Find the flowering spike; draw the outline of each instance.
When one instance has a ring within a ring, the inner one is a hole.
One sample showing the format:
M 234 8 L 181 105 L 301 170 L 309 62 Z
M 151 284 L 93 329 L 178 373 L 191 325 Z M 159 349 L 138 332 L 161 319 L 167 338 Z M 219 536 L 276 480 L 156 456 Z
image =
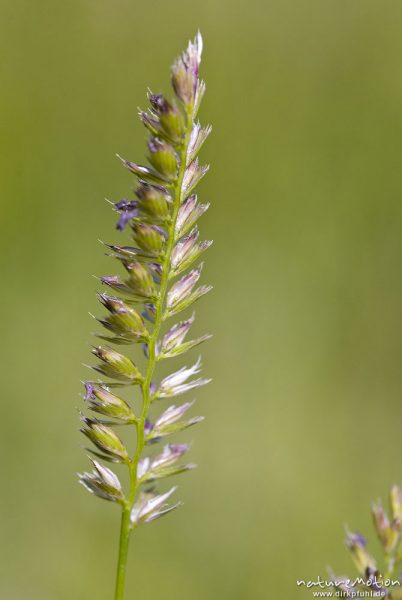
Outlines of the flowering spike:
M 197 377 L 201 369 L 200 359 L 189 368 L 184 367 L 159 381 L 154 371 L 160 360 L 184 354 L 210 337 L 206 335 L 187 340 L 188 333 L 195 320 L 195 314 L 185 316 L 180 322 L 171 325 L 167 332 L 162 331 L 164 320 L 183 311 L 212 288 L 208 285 L 197 286 L 201 275 L 202 265 L 197 266 L 199 258 L 209 247 L 211 242 L 201 240 L 197 223 L 210 204 L 200 204 L 194 189 L 209 168 L 200 164 L 197 155 L 211 131 L 211 126 L 203 127 L 196 118 L 205 87 L 199 76 L 203 40 L 199 33 L 172 66 L 171 77 L 175 100 L 160 93 L 148 93 L 149 108 L 139 111 L 139 116 L 148 134 L 148 164 L 142 164 L 118 157 L 126 168 L 137 178 L 134 197 L 121 199 L 111 205 L 118 215 L 117 228 L 119 232 L 132 235 L 134 243 L 105 244 L 107 255 L 113 258 L 121 272 L 99 277 L 107 292 L 97 294 L 105 313 L 95 319 L 105 330 L 95 336 L 111 345 L 94 346 L 92 352 L 100 361 L 92 368 L 108 381 L 87 381 L 85 399 L 88 409 L 97 415 L 98 419 L 82 416 L 82 431 L 94 446 L 88 450 L 93 457 L 93 472 L 79 475 L 80 483 L 96 496 L 121 505 L 122 517 L 118 570 L 115 600 L 123 600 L 127 554 L 130 532 L 142 523 L 147 523 L 168 513 L 181 504 L 168 505 L 167 501 L 176 488 L 167 492 L 143 489 L 144 484 L 163 482 L 165 477 L 192 470 L 195 465 L 191 462 L 183 464 L 180 459 L 189 451 L 189 444 L 169 443 L 154 456 L 147 453 L 158 442 L 166 437 L 195 425 L 203 420 L 202 416 L 187 417 L 192 402 L 166 407 L 150 421 L 149 414 L 153 400 L 174 397 L 208 383 L 209 379 Z M 126 492 L 114 472 L 105 466 L 104 462 L 125 464 L 128 468 L 129 481 Z M 117 424 L 132 432 L 136 447 L 129 453 L 128 433 L 121 438 L 113 430 Z M 126 386 L 137 385 L 142 397 L 129 397 Z M 139 362 L 130 352 L 139 345 L 145 357 Z M 127 353 L 123 354 L 115 349 L 115 345 L 127 347 Z M 120 387 L 127 395 L 120 398 Z
M 390 493 L 390 500 L 391 514 L 389 518 L 380 500 L 372 505 L 372 515 L 377 535 L 381 543 L 383 554 L 383 560 L 377 561 L 368 550 L 367 540 L 359 533 L 347 531 L 346 540 L 346 545 L 351 554 L 352 559 L 358 572 L 358 576 L 353 578 L 348 576 L 339 577 L 330 571 L 330 579 L 335 588 L 343 592 L 342 597 L 367 597 L 372 595 L 392 599 L 401 598 L 400 576 L 402 563 L 402 536 L 400 514 L 402 491 L 402 486 L 392 486 Z

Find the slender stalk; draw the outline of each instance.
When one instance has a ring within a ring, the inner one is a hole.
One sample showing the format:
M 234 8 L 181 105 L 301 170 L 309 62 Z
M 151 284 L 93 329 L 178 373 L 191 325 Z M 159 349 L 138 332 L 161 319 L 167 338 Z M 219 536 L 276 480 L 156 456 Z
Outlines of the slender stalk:
M 129 464 L 130 472 L 130 491 L 128 501 L 123 505 L 122 512 L 115 596 L 115 600 L 123 600 L 124 596 L 127 563 L 130 533 L 131 532 L 130 517 L 131 511 L 134 504 L 138 487 L 137 471 L 138 463 L 144 448 L 145 443 L 144 428 L 151 401 L 150 392 L 150 386 L 156 365 L 156 345 L 160 335 L 168 287 L 170 262 L 175 240 L 175 228 L 179 209 L 184 198 L 183 181 L 186 168 L 188 146 L 193 123 L 192 106 L 186 113 L 186 130 L 180 153 L 180 167 L 177 179 L 173 189 L 173 209 L 170 223 L 167 229 L 168 234 L 165 254 L 162 261 L 162 272 L 158 299 L 156 303 L 154 328 L 148 346 L 148 359 L 147 368 L 144 380 L 141 386 L 143 401 L 141 417 L 136 424 L 137 432 L 137 441 L 135 453 Z
M 121 521 L 121 525 L 119 549 L 119 558 L 118 563 L 115 596 L 116 600 L 122 600 L 124 596 L 128 550 L 130 530 L 129 528 L 130 524 L 130 511 L 128 506 L 123 508 Z

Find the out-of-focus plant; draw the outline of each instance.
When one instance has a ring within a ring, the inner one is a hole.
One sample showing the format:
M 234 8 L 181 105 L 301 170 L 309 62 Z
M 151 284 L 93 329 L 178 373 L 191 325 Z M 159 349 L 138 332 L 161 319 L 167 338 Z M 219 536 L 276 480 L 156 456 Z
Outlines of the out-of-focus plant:
M 178 462 L 190 450 L 187 444 L 168 443 L 159 450 L 150 454 L 146 451 L 169 436 L 201 421 L 202 417 L 187 417 L 192 401 L 167 407 L 151 421 L 151 408 L 160 400 L 173 398 L 207 383 L 207 379 L 196 377 L 201 371 L 200 358 L 190 367 L 184 367 L 159 381 L 154 381 L 157 363 L 183 354 L 207 339 L 208 335 L 187 341 L 186 337 L 194 321 L 194 313 L 164 330 L 165 323 L 189 307 L 211 289 L 209 285 L 197 286 L 203 265 L 193 266 L 212 242 L 200 241 L 197 221 L 209 206 L 199 202 L 193 190 L 209 168 L 198 163 L 197 155 L 212 128 L 200 125 L 197 114 L 206 87 L 199 77 L 203 38 L 199 34 L 172 66 L 172 82 L 175 99 L 170 101 L 164 95 L 148 93 L 150 109 L 140 112 L 140 118 L 150 134 L 148 145 L 148 167 L 121 159 L 125 167 L 138 178 L 134 199 L 124 199 L 114 204 L 114 208 L 119 214 L 117 229 L 130 228 L 136 245 L 107 245 L 109 254 L 123 266 L 127 276 L 114 275 L 101 277 L 101 281 L 111 292 L 99 294 L 99 299 L 108 314 L 98 320 L 107 332 L 98 336 L 103 344 L 93 348 L 93 353 L 100 361 L 94 368 L 103 378 L 85 382 L 87 407 L 97 416 L 82 416 L 82 432 L 93 444 L 92 457 L 93 471 L 80 475 L 80 482 L 96 496 L 120 504 L 122 513 L 115 600 L 123 600 L 130 533 L 140 525 L 155 520 L 177 507 L 179 503 L 167 504 L 176 488 L 157 493 L 154 485 L 162 479 L 191 469 L 196 465 Z M 125 346 L 141 344 L 145 355 L 145 367 L 141 370 L 137 361 L 110 346 Z M 115 473 L 100 461 L 125 464 L 128 468 L 129 484 L 126 492 Z M 114 430 L 117 425 L 132 426 L 135 449 L 131 454 L 128 446 Z M 125 386 L 132 386 L 139 391 L 139 405 L 136 409 L 136 396 L 124 400 L 118 390 Z
M 331 578 L 336 587 L 343 597 L 355 598 L 368 596 L 384 598 L 388 600 L 402 600 L 402 486 L 394 485 L 390 490 L 390 511 L 388 515 L 380 500 L 372 504 L 372 515 L 376 532 L 383 553 L 379 561 L 367 550 L 367 540 L 360 533 L 347 531 L 346 538 L 346 545 L 349 550 L 358 574 L 354 577 L 336 576 L 331 572 Z

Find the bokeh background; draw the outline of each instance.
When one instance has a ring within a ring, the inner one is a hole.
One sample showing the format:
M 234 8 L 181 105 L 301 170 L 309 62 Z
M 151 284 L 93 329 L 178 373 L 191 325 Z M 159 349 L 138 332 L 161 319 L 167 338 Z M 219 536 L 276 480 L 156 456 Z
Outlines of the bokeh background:
M 137 161 L 143 157 L 145 134 L 136 117 L 137 105 L 145 106 L 145 88 L 168 89 L 170 63 L 200 27 L 205 39 L 203 74 L 209 87 L 200 116 L 215 127 L 202 155 L 213 167 L 200 188 L 201 198 L 213 204 L 201 223 L 204 236 L 215 239 L 204 273 L 216 291 L 198 304 L 198 332 L 211 331 L 216 337 L 203 348 L 205 372 L 214 378 L 213 385 L 199 391 L 197 411 L 208 419 L 189 435 L 199 470 L 179 480 L 184 509 L 138 532 L 131 548 L 127 599 L 155 597 L 167 600 L 261 600 L 267 598 L 308 599 L 312 594 L 296 588 L 296 578 L 315 578 L 330 565 L 338 572 L 354 572 L 343 544 L 343 525 L 370 532 L 370 544 L 376 549 L 369 511 L 370 500 L 385 495 L 390 484 L 402 480 L 401 422 L 401 308 L 402 3 L 398 0 L 206 0 L 201 2 L 114 0 L 0 0 L 1 254 L 1 392 L 0 597 L 9 600 L 111 600 L 113 592 L 119 515 L 116 507 L 90 497 L 76 482 L 75 472 L 86 467 L 76 412 L 93 323 L 87 311 L 97 311 L 94 275 L 113 271 L 97 240 L 120 240 L 106 197 L 116 201 L 128 194 L 133 181 L 115 158 L 115 151 Z

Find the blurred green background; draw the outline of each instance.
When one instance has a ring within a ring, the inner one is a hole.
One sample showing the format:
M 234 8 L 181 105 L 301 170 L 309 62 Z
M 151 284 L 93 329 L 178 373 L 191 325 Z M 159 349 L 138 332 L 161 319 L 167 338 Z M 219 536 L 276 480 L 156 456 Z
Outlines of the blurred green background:
M 194 440 L 192 457 L 201 467 L 180 480 L 181 511 L 139 531 L 131 548 L 127 600 L 153 597 L 168 600 L 260 600 L 264 598 L 308 599 L 312 594 L 296 588 L 295 578 L 314 578 L 330 565 L 338 572 L 353 571 L 343 544 L 343 524 L 372 533 L 369 503 L 402 478 L 401 421 L 401 303 L 402 3 L 398 0 L 205 0 L 201 2 L 114 0 L 0 0 L 1 241 L 2 318 L 1 331 L 2 403 L 0 525 L 0 597 L 5 600 L 112 600 L 117 547 L 118 509 L 89 496 L 76 483 L 75 471 L 87 468 L 76 412 L 88 350 L 97 283 L 90 275 L 114 272 L 96 239 L 120 240 L 106 197 L 116 201 L 128 194 L 133 181 L 115 158 L 115 152 L 141 162 L 146 134 L 136 118 L 137 105 L 144 106 L 146 88 L 168 90 L 170 63 L 200 27 L 205 41 L 203 72 L 208 88 L 200 116 L 215 128 L 201 156 L 213 166 L 200 188 L 201 198 L 213 204 L 201 223 L 204 236 L 216 239 L 203 273 L 216 290 L 197 306 L 197 332 L 212 331 L 216 337 L 203 348 L 205 373 L 215 378 L 212 385 L 198 392 L 197 412 L 208 416 L 204 424 L 183 437 Z

